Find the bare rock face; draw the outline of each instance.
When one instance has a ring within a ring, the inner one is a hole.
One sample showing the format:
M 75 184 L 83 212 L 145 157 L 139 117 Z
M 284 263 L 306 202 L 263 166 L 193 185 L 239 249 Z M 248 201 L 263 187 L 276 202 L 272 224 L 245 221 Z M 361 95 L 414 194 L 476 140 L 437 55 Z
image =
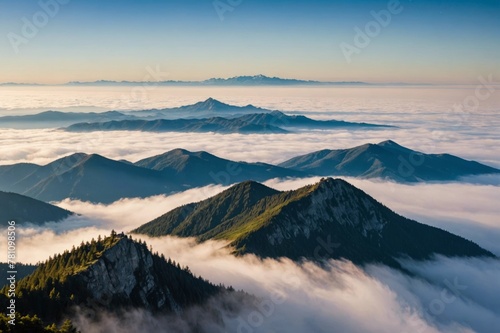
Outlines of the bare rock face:
M 181 307 L 177 304 L 165 282 L 161 283 L 160 279 L 153 266 L 153 259 L 152 254 L 139 244 L 123 236 L 111 249 L 104 252 L 102 257 L 81 274 L 83 281 L 91 295 L 93 300 L 106 306 L 116 301 L 122 304 L 127 304 L 153 310 L 168 310 L 178 313 L 182 312 Z
M 284 241 L 293 237 L 302 236 L 309 240 L 312 233 L 319 232 L 328 227 L 329 224 L 334 223 L 344 227 L 352 228 L 358 231 L 364 238 L 371 237 L 380 237 L 384 227 L 388 222 L 387 218 L 377 209 L 375 202 L 366 197 L 360 197 L 356 192 L 354 188 L 341 181 L 330 179 L 326 179 L 321 181 L 316 189 L 300 202 L 300 208 L 294 209 L 283 210 L 279 220 L 273 224 L 267 236 L 268 242 L 272 245 L 280 244 Z

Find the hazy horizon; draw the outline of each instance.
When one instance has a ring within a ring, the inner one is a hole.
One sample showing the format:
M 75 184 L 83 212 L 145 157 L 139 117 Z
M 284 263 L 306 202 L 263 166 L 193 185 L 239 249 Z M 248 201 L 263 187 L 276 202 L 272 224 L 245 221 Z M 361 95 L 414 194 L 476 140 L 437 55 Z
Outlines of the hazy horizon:
M 500 51 L 497 34 L 500 29 L 498 17 L 500 2 L 487 0 L 471 1 L 432 0 L 416 1 L 403 0 L 377 1 L 360 0 L 331 2 L 322 0 L 306 1 L 200 1 L 120 1 L 47 1 L 0 1 L 0 48 L 4 68 L 0 75 L 0 82 L 53 83 L 105 80 L 148 81 L 148 68 L 160 68 L 163 80 L 203 80 L 209 78 L 259 74 L 308 80 L 427 83 L 473 83 L 479 75 L 500 77 L 498 62 Z

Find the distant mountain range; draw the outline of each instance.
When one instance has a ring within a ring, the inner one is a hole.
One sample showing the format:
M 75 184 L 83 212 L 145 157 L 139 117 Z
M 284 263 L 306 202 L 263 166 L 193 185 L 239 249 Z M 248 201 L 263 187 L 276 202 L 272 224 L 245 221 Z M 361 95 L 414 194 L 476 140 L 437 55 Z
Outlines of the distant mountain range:
M 41 264 L 31 274 L 17 282 L 17 288 L 19 295 L 16 299 L 17 310 L 22 314 L 36 315 L 46 322 L 57 322 L 66 316 L 72 316 L 75 306 L 96 313 L 104 311 L 117 314 L 121 311 L 133 308 L 146 310 L 151 314 L 175 314 L 180 319 L 191 306 L 204 306 L 207 316 L 214 316 L 213 322 L 219 322 L 223 332 L 223 322 L 215 319 L 220 318 L 219 310 L 207 303 L 210 298 L 219 295 L 231 294 L 232 298 L 228 297 L 227 311 L 238 311 L 238 297 L 246 297 L 245 293 L 235 292 L 229 288 L 214 285 L 200 277 L 194 276 L 189 270 L 170 260 L 150 252 L 145 243 L 135 241 L 122 234 L 113 233 L 108 237 L 84 243 L 77 248 L 57 255 Z M 0 304 L 6 308 L 8 301 L 5 286 L 0 294 Z M 199 325 L 196 319 L 191 318 L 189 331 L 205 332 L 194 328 Z
M 82 86 L 80 85 L 102 86 L 115 85 L 131 86 L 142 85 L 146 84 L 164 86 L 279 86 L 302 85 L 367 85 L 368 83 L 353 81 L 327 82 L 308 80 L 290 79 L 275 77 L 270 77 L 263 75 L 255 75 L 253 76 L 237 76 L 229 78 L 213 78 L 201 81 L 178 81 L 174 80 L 149 82 L 127 81 L 115 81 L 103 80 L 91 82 L 82 82 L 76 81 L 67 83 L 64 85 Z
M 134 230 L 134 233 L 156 236 L 171 235 L 186 237 L 196 237 L 201 241 L 212 239 L 228 240 L 237 254 L 251 253 L 263 257 L 286 257 L 296 260 L 303 258 L 319 261 L 332 258 L 336 259 L 343 258 L 359 263 L 381 262 L 394 267 L 400 267 L 397 258 L 406 256 L 417 260 L 428 259 L 434 254 L 440 254 L 448 256 L 482 256 L 495 257 L 492 253 L 467 240 L 440 229 L 425 225 L 405 218 L 393 212 L 362 191 L 342 180 L 327 178 L 316 184 L 304 187 L 294 191 L 280 192 L 255 182 L 243 182 L 209 199 L 177 208 Z
M 70 198 L 88 201 L 109 203 L 127 197 L 145 197 L 162 194 L 168 194 L 190 188 L 214 184 L 227 185 L 250 179 L 262 181 L 274 178 L 299 177 L 305 177 L 304 173 L 263 163 L 256 163 L 234 162 L 203 152 L 197 152 L 193 153 L 185 150 L 178 149 L 134 163 L 123 161 L 115 161 L 96 154 L 89 155 L 81 153 L 74 154 L 57 160 L 44 166 L 23 163 L 7 166 L 0 166 L 0 190 L 15 192 L 45 201 L 55 201 Z
M 132 111 L 110 111 L 99 113 L 91 112 L 87 113 L 75 112 L 47 111 L 32 115 L 5 116 L 0 118 L 0 127 L 12 127 L 16 128 L 23 127 L 33 128 L 44 127 L 55 127 L 68 126 L 77 123 L 90 123 L 114 121 L 129 120 L 154 120 L 163 119 L 196 118 L 222 116 L 226 117 L 231 116 L 254 113 L 272 112 L 272 111 L 250 105 L 244 106 L 236 106 L 223 103 L 212 98 L 208 98 L 207 100 L 193 104 L 179 107 L 159 109 Z
M 74 214 L 71 212 L 35 199 L 14 193 L 8 193 L 0 191 L 0 219 L 4 224 L 8 221 L 14 221 L 18 224 L 22 224 L 28 222 L 35 224 L 42 224 L 46 222 L 58 222 Z
M 86 113 L 80 112 L 72 112 L 50 111 L 46 111 L 36 114 L 32 115 L 12 116 L 8 116 L 0 117 L 0 123 L 16 122 L 20 121 L 33 122 L 41 121 L 42 122 L 58 122 L 62 121 L 67 122 L 72 121 L 70 122 L 99 121 L 106 121 L 111 119 L 124 118 L 131 117 L 116 111 L 109 111 L 100 113 L 90 112 Z
M 315 129 L 324 129 L 344 127 L 352 128 L 357 127 L 369 128 L 378 127 L 393 127 L 389 126 L 363 123 L 353 123 L 335 120 L 323 121 L 314 120 L 303 116 L 290 116 L 278 111 L 261 108 L 250 104 L 245 106 L 230 105 L 211 98 L 194 104 L 171 108 L 131 111 L 110 111 L 99 113 L 92 112 L 86 113 L 48 111 L 32 115 L 8 116 L 0 117 L 0 127 L 13 128 L 49 128 L 70 126 L 67 130 L 74 131 L 123 130 L 196 132 L 245 133 L 287 133 L 285 128 L 292 128 L 297 127 Z
M 136 116 L 128 115 L 115 111 L 111 111 L 99 113 L 91 112 L 86 113 L 82 112 L 45 111 L 37 114 L 31 115 L 9 116 L 0 117 L 0 128 L 40 128 L 68 126 L 75 123 L 82 122 L 103 122 L 113 120 L 136 119 Z
M 230 161 L 205 152 L 192 152 L 181 149 L 177 149 L 132 163 L 127 161 L 115 161 L 96 154 L 77 153 L 54 161 L 44 166 L 26 163 L 0 166 L 0 191 L 14 192 L 45 201 L 56 201 L 70 198 L 88 201 L 109 203 L 123 198 L 134 197 L 145 197 L 162 194 L 168 194 L 191 188 L 214 184 L 229 185 L 248 180 L 263 181 L 275 178 L 301 178 L 309 176 L 330 176 L 337 175 L 364 178 L 382 178 L 404 183 L 459 180 L 463 177 L 474 175 L 500 173 L 500 170 L 472 161 L 464 160 L 448 154 L 425 154 L 403 147 L 392 141 L 385 141 L 376 145 L 368 144 L 347 150 L 323 151 L 294 158 L 277 166 L 265 163 L 251 163 Z
M 286 133 L 293 129 L 311 129 L 360 128 L 387 128 L 391 126 L 362 123 L 357 123 L 332 120 L 323 121 L 310 119 L 304 116 L 290 116 L 278 111 L 274 111 L 269 113 L 249 114 L 234 118 L 215 117 L 203 119 L 184 119 L 168 120 L 164 119 L 156 120 L 127 120 L 93 123 L 77 123 L 66 128 L 67 131 L 74 132 L 103 131 L 117 131 L 121 130 L 134 131 L 157 132 L 206 132 L 229 133 Z
M 211 78 L 206 80 L 196 81 L 167 80 L 155 81 L 120 81 L 108 80 L 86 81 L 73 81 L 62 84 L 19 83 L 11 82 L 0 83 L 0 86 L 43 86 L 47 85 L 54 86 L 129 86 L 221 86 L 298 86 L 305 85 L 309 86 L 336 85 L 366 85 L 389 86 L 387 85 L 401 86 L 416 85 L 414 86 L 432 85 L 428 83 L 412 83 L 398 82 L 376 83 L 371 83 L 359 81 L 327 81 L 307 80 L 273 77 L 261 75 L 236 76 L 228 78 Z
M 323 150 L 293 158 L 278 165 L 280 166 L 321 176 L 346 176 L 364 178 L 380 178 L 393 180 L 399 182 L 444 181 L 458 180 L 462 177 L 474 175 L 500 173 L 500 170 L 472 161 L 465 160 L 449 154 L 426 154 L 403 147 L 393 141 L 388 140 L 377 144 L 365 144 L 354 148 L 337 150 Z

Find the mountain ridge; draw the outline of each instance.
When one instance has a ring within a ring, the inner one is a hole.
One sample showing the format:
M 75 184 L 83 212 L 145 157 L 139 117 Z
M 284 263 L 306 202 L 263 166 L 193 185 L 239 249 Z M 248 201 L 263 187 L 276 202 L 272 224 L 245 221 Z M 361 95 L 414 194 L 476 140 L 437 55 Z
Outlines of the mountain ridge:
M 357 81 L 318 81 L 310 80 L 290 79 L 266 76 L 267 75 L 258 74 L 260 75 L 245 75 L 226 78 L 212 78 L 200 81 L 178 81 L 174 80 L 160 81 L 155 81 L 147 82 L 153 85 L 166 85 L 203 86 L 215 86 L 238 85 L 242 86 L 263 85 L 368 85 L 368 83 Z M 99 80 L 98 81 L 84 82 L 74 81 L 63 84 L 64 85 L 141 85 L 146 82 L 130 81 L 121 81 Z
M 171 313 L 181 318 L 186 310 L 195 305 L 207 305 L 217 320 L 217 309 L 212 309 L 208 303 L 211 298 L 234 292 L 233 288 L 227 288 L 221 285 L 217 286 L 200 277 L 194 276 L 187 267 L 183 268 L 176 262 L 151 252 L 143 241 L 135 241 L 123 234 L 118 234 L 113 231 L 110 236 L 83 243 L 77 248 L 55 255 L 39 265 L 34 272 L 20 280 L 17 285 L 18 290 L 16 303 L 20 310 L 30 315 L 37 315 L 45 321 L 58 321 L 67 316 L 71 316 L 76 307 L 98 312 L 107 311 L 114 314 L 129 309 L 143 309 L 152 313 Z M 8 288 L 4 287 L 0 295 L 0 303 L 8 302 L 6 294 Z M 234 296 L 245 296 L 240 293 Z M 197 323 L 192 323 L 195 328 Z
M 427 154 L 404 147 L 391 140 L 387 140 L 376 144 L 369 143 L 347 149 L 327 150 L 322 150 L 299 156 L 278 164 L 282 167 L 310 173 L 320 176 L 347 176 L 363 178 L 383 178 L 404 183 L 411 183 L 425 181 L 448 181 L 457 180 L 465 176 L 495 173 L 500 173 L 500 170 L 474 161 L 469 161 L 450 154 Z
M 380 178 L 403 183 L 411 183 L 435 181 L 462 181 L 462 176 L 500 173 L 500 170 L 472 161 L 468 161 L 449 154 L 434 154 L 426 155 L 401 146 L 392 141 L 385 141 L 378 144 L 365 144 L 354 148 L 335 151 L 323 150 L 293 158 L 287 162 L 276 165 L 258 162 L 250 163 L 242 161 L 234 161 L 219 157 L 203 151 L 193 152 L 178 148 L 134 162 L 111 160 L 96 154 L 92 155 L 77 153 L 63 157 L 43 166 L 27 163 L 0 166 L 0 191 L 12 192 L 30 196 L 36 199 L 47 201 L 59 201 L 68 197 L 76 199 L 108 203 L 127 197 L 145 197 L 154 195 L 175 193 L 186 189 L 214 184 L 226 186 L 248 180 L 261 181 L 277 178 L 301 178 L 313 176 L 328 176 L 333 175 L 363 178 Z M 424 161 L 419 165 L 410 165 L 410 161 L 420 161 L 422 157 Z M 95 184 L 104 185 L 103 189 Z
M 286 257 L 294 260 L 309 259 L 347 259 L 357 263 L 382 262 L 391 266 L 400 268 L 396 259 L 400 256 L 407 256 L 417 260 L 427 259 L 436 254 L 455 256 L 494 256 L 492 253 L 467 240 L 443 230 L 407 219 L 395 213 L 362 191 L 342 180 L 327 178 L 315 184 L 306 186 L 293 191 L 280 192 L 269 188 L 265 194 L 260 188 L 261 196 L 245 199 L 245 189 L 264 185 L 252 183 L 239 184 L 213 197 L 198 203 L 189 204 L 170 211 L 132 231 L 138 234 L 145 234 L 152 237 L 166 235 L 185 237 L 195 237 L 200 241 L 215 239 L 227 240 L 237 255 L 251 253 L 264 258 L 269 257 L 273 258 Z M 326 253 L 324 257 L 318 258 L 318 252 Z M 235 200 L 235 207 L 226 204 Z M 325 249 L 321 244 L 329 244 Z
M 203 103 L 177 109 L 171 109 L 167 112 L 209 112 L 217 112 L 221 113 L 238 112 L 242 109 L 246 110 L 245 114 L 230 118 L 221 116 L 205 118 L 190 118 L 168 119 L 142 120 L 137 119 L 131 120 L 115 120 L 107 122 L 91 123 L 77 123 L 63 129 L 70 132 L 109 131 L 123 130 L 153 132 L 207 132 L 230 133 L 289 133 L 291 128 L 307 129 L 363 128 L 365 129 L 390 128 L 394 126 L 365 123 L 348 122 L 339 120 L 316 120 L 303 116 L 294 115 L 290 116 L 278 111 L 270 111 L 263 113 L 248 113 L 248 108 L 252 108 L 252 111 L 262 112 L 263 110 L 252 106 L 240 107 L 235 107 L 225 104 Z M 141 112 L 152 112 L 150 111 L 137 111 Z
M 37 199 L 47 201 L 58 201 L 68 198 L 94 202 L 110 203 L 123 198 L 142 197 L 179 192 L 186 189 L 214 184 L 227 185 L 251 179 L 262 181 L 274 178 L 305 177 L 304 173 L 263 163 L 234 162 L 205 152 L 190 152 L 186 150 L 175 149 L 165 153 L 141 160 L 135 163 L 112 160 L 96 154 L 75 153 L 56 160 L 46 165 L 25 164 L 0 166 L 0 190 L 13 192 L 30 196 Z
M 59 222 L 75 214 L 69 211 L 32 198 L 19 194 L 0 191 L 0 220 L 5 222 L 10 221 L 14 221 L 18 224 L 30 223 L 37 224 L 42 224 L 48 222 Z

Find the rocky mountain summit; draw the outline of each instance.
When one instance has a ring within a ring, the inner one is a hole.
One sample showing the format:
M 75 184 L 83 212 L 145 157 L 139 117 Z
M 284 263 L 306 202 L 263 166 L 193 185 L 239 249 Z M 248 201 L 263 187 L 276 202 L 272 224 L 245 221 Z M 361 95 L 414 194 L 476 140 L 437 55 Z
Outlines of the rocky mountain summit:
M 340 179 L 325 178 L 318 183 L 292 191 L 280 192 L 255 182 L 247 182 L 241 183 L 207 200 L 182 206 L 167 213 L 133 231 L 151 236 L 172 235 L 184 237 L 196 237 L 201 241 L 209 239 L 223 239 L 229 241 L 236 254 L 252 253 L 262 257 L 287 257 L 297 261 L 304 258 L 318 261 L 343 258 L 359 263 L 381 262 L 399 268 L 397 257 L 408 257 L 419 260 L 428 259 L 435 254 L 450 256 L 493 256 L 493 254 L 470 241 L 438 228 L 416 222 L 397 214 L 361 190 Z
M 217 296 L 221 299 L 238 293 L 221 285 L 217 286 L 199 277 L 194 276 L 187 267 L 183 268 L 177 263 L 151 252 L 144 242 L 135 241 L 123 234 L 117 234 L 113 232 L 111 236 L 82 244 L 77 248 L 57 255 L 38 266 L 34 272 L 18 282 L 16 303 L 18 308 L 30 315 L 36 315 L 46 321 L 58 321 L 67 316 L 71 316 L 74 311 L 98 313 L 103 312 L 121 313 L 130 309 L 140 309 L 153 313 L 171 314 L 182 318 L 185 311 L 194 306 L 206 306 L 210 310 L 209 300 Z M 7 305 L 6 286 L 0 294 L 0 304 Z M 222 323 L 217 309 L 211 309 L 215 321 Z

